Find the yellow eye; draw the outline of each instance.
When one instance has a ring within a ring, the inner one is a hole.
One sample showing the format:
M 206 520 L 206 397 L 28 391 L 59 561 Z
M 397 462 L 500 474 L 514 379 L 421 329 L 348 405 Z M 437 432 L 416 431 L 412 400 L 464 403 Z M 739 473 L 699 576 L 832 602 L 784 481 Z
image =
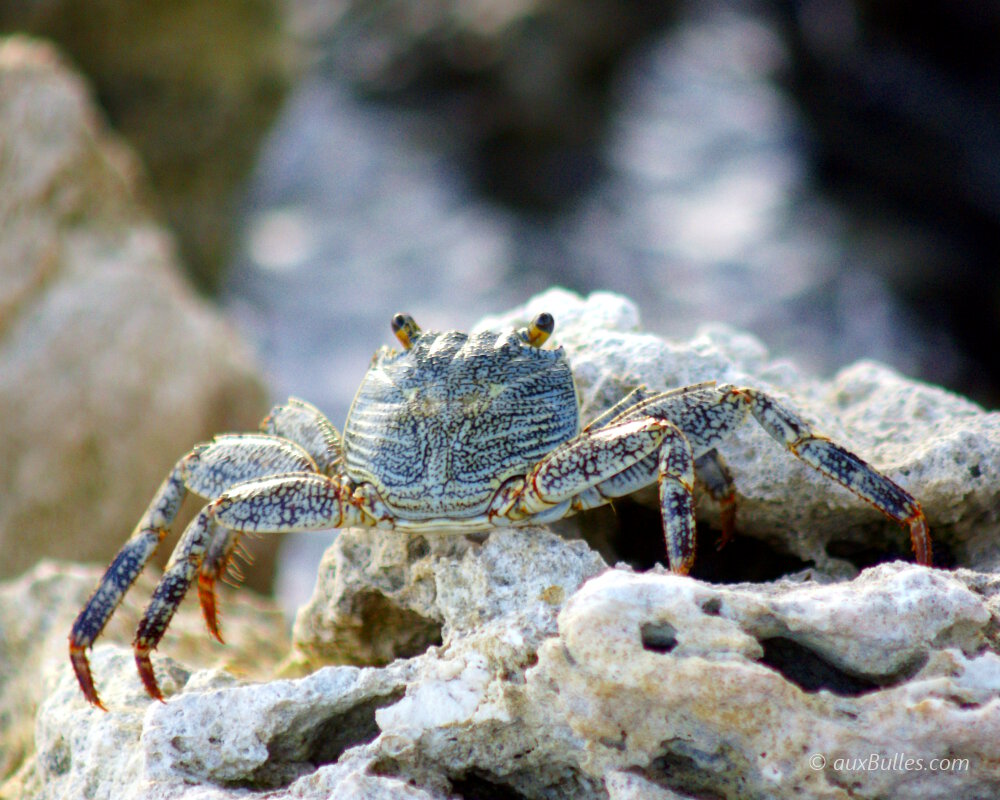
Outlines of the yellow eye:
M 410 315 L 401 313 L 397 313 L 391 320 L 391 327 L 394 334 L 406 350 L 411 349 L 413 342 L 420 336 L 420 329 Z
M 534 347 L 540 347 L 549 337 L 554 329 L 554 319 L 552 315 L 546 312 L 540 314 L 530 323 L 525 332 L 525 339 L 530 346 Z

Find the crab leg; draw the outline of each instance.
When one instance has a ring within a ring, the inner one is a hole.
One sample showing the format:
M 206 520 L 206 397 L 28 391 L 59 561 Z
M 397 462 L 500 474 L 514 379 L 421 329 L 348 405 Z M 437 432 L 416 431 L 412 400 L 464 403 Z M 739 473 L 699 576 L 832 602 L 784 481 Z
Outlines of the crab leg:
M 133 645 L 135 659 L 141 679 L 148 693 L 157 700 L 163 700 L 153 672 L 149 654 L 159 641 L 189 586 L 192 579 L 202 560 L 204 552 L 214 532 L 214 509 L 219 501 L 215 501 L 203 509 L 187 528 L 174 551 L 163 575 L 139 624 Z
M 134 644 L 135 658 L 140 675 L 149 695 L 162 700 L 149 655 L 159 642 L 195 575 L 199 573 L 199 594 L 208 629 L 221 641 L 217 625 L 214 583 L 242 532 L 277 533 L 312 531 L 364 523 L 363 515 L 352 503 L 353 499 L 338 481 L 312 472 L 300 472 L 248 481 L 233 487 L 203 509 L 184 534 L 139 624 Z M 210 557 L 206 571 L 206 551 Z
M 581 434 L 558 448 L 541 460 L 527 476 L 516 506 L 516 514 L 537 514 L 572 498 L 599 484 L 603 484 L 633 465 L 656 453 L 667 429 L 675 428 L 672 423 L 647 417 L 623 422 Z
M 744 402 L 758 423 L 775 439 L 800 459 L 868 502 L 892 520 L 908 526 L 917 563 L 930 566 L 932 562 L 932 547 L 928 527 L 920 504 L 908 493 L 887 477 L 877 471 L 858 456 L 824 437 L 815 434 L 803 420 L 769 396 L 757 390 L 746 388 L 722 387 L 721 391 Z
M 343 450 L 341 436 L 331 422 L 314 406 L 293 396 L 285 405 L 276 406 L 261 424 L 261 430 L 266 433 L 278 436 L 292 441 L 302 446 L 314 461 L 319 471 L 328 475 L 333 475 L 343 460 Z
M 108 620 L 168 532 L 186 493 L 184 479 L 187 457 L 179 461 L 157 491 L 131 537 L 120 550 L 105 572 L 99 584 L 74 622 L 69 639 L 70 659 L 79 684 L 87 700 L 101 709 L 106 710 L 95 688 L 86 652 L 103 630 Z
M 695 556 L 694 477 L 694 461 L 690 444 L 684 434 L 674 426 L 667 430 L 660 448 L 658 463 L 658 484 L 660 496 L 660 507 L 669 565 L 672 572 L 686 575 L 693 565 Z
M 702 483 L 710 495 L 720 506 L 720 517 L 721 535 L 716 548 L 721 549 L 731 540 L 735 530 L 736 508 L 735 485 L 730 471 L 725 461 L 714 447 L 695 460 L 695 470 L 697 479 Z
M 104 709 L 93 682 L 86 652 L 103 630 L 108 620 L 153 555 L 158 545 L 167 534 L 188 491 L 207 497 L 217 496 L 234 484 L 256 477 L 290 471 L 315 469 L 314 462 L 301 446 L 273 436 L 251 434 L 220 436 L 210 443 L 199 445 L 178 461 L 155 495 L 132 535 L 106 570 L 98 586 L 74 622 L 69 639 L 70 658 L 81 689 L 89 702 Z

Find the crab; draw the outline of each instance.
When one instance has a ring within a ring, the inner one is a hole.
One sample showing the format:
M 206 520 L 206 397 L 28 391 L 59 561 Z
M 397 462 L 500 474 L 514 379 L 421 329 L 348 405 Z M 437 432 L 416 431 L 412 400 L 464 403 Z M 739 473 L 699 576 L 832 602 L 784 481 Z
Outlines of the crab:
M 209 632 L 220 641 L 215 586 L 245 533 L 272 534 L 356 526 L 472 534 L 498 527 L 548 523 L 657 483 L 669 567 L 674 573 L 688 574 L 695 556 L 694 488 L 696 477 L 721 505 L 722 543 L 734 534 L 736 488 L 717 446 L 750 416 L 799 459 L 862 498 L 889 518 L 908 527 L 917 562 L 931 565 L 931 538 L 921 505 L 906 491 L 851 452 L 814 432 L 798 415 L 758 389 L 706 382 L 655 394 L 641 385 L 582 428 L 572 369 L 562 348 L 543 348 L 554 328 L 553 316 L 543 312 L 524 328 L 503 332 L 423 332 L 409 315 L 395 314 L 391 326 L 403 349 L 377 351 L 349 410 L 343 437 L 317 408 L 296 398 L 274 408 L 256 433 L 222 435 L 195 447 L 176 463 L 74 623 L 69 639 L 70 660 L 86 700 L 103 710 L 85 654 L 168 532 L 187 492 L 209 500 L 185 530 L 139 624 L 133 646 L 137 669 L 148 694 L 163 701 L 150 658 L 191 583 L 197 579 L 198 597 Z

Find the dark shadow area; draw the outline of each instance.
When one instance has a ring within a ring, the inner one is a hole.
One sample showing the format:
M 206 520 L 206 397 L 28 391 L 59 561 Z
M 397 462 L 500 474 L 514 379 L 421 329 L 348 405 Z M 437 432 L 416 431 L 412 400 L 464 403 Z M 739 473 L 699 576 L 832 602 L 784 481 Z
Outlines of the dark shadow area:
M 854 675 L 832 664 L 821 655 L 800 643 L 784 637 L 774 637 L 760 641 L 765 653 L 760 662 L 779 672 L 787 679 L 808 693 L 826 690 L 839 696 L 854 697 L 904 682 L 921 668 L 926 658 L 918 659 L 897 673 L 878 677 Z
M 668 566 L 661 519 L 658 511 L 628 498 L 621 498 L 612 506 L 601 507 L 580 516 L 580 528 L 584 539 L 610 564 L 625 562 L 638 571 L 646 571 L 658 565 Z M 698 523 L 696 559 L 691 575 L 701 580 L 716 583 L 765 582 L 808 568 L 812 564 L 775 548 L 763 541 L 737 534 L 725 547 L 717 549 L 720 532 L 703 523 Z
M 653 760 L 646 769 L 638 772 L 646 779 L 682 797 L 703 800 L 729 800 L 746 796 L 742 782 L 738 776 L 746 773 L 750 768 L 745 759 L 729 747 L 718 753 L 699 753 L 697 757 L 683 752 L 688 747 L 684 742 L 671 741 L 663 743 L 665 749 L 662 755 Z M 706 764 L 711 764 L 714 769 L 706 770 Z
M 996 3 L 958 4 L 934 0 L 916 5 L 898 0 L 856 0 L 844 3 L 770 3 L 770 7 L 792 59 L 782 79 L 811 127 L 810 151 L 817 182 L 864 231 L 886 225 L 888 230 L 918 230 L 929 244 L 905 269 L 883 276 L 928 329 L 950 330 L 969 359 L 955 386 L 993 408 L 1000 400 L 1000 366 L 992 345 L 1000 336 L 1000 318 L 995 311 L 1000 288 L 1000 173 L 996 166 L 1000 140 L 1000 8 Z M 933 363 L 926 364 L 925 378 L 938 382 Z M 938 375 L 952 366 L 940 364 Z
M 286 787 L 302 775 L 315 771 L 319 766 L 336 762 L 347 748 L 372 742 L 380 733 L 375 718 L 375 710 L 396 703 L 406 691 L 402 687 L 397 691 L 369 699 L 345 711 L 315 721 L 313 726 L 292 725 L 289 730 L 268 743 L 268 761 L 256 770 L 249 781 L 242 781 L 235 784 L 257 789 Z
M 362 621 L 358 634 L 365 649 L 376 652 L 386 651 L 379 666 L 386 664 L 397 658 L 409 658 L 422 654 L 430 647 L 442 644 L 441 623 L 428 619 L 410 609 L 398 605 L 393 599 L 375 591 L 359 593 L 356 597 L 356 610 Z M 391 652 L 378 644 L 392 642 Z
M 497 783 L 491 776 L 473 770 L 460 777 L 451 779 L 451 788 L 453 793 L 464 800 L 527 800 L 526 796 L 501 783 Z
M 913 562 L 913 556 L 909 535 L 900 528 L 900 535 L 893 538 L 886 547 L 873 547 L 862 541 L 833 539 L 827 543 L 826 550 L 830 556 L 848 561 L 861 570 L 880 564 L 899 560 Z M 935 567 L 948 569 L 956 566 L 956 560 L 950 547 L 939 537 L 935 537 L 932 528 L 933 546 L 933 563 Z
M 677 646 L 676 629 L 668 622 L 651 623 L 643 623 L 640 628 L 640 635 L 643 648 L 648 651 L 664 654 L 672 651 Z

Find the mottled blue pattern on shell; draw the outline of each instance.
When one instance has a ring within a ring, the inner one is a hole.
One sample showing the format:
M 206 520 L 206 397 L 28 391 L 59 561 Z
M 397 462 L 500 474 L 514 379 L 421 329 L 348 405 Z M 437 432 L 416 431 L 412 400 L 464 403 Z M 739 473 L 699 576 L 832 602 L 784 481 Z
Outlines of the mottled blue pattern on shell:
M 394 515 L 413 520 L 441 517 L 460 518 L 484 513 L 498 487 L 510 477 L 526 474 L 542 457 L 579 432 L 578 407 L 572 372 L 561 349 L 547 350 L 530 347 L 515 333 L 423 332 L 410 350 L 398 354 L 385 348 L 377 354 L 354 399 L 345 428 L 344 443 L 348 476 L 356 483 L 371 482 Z

